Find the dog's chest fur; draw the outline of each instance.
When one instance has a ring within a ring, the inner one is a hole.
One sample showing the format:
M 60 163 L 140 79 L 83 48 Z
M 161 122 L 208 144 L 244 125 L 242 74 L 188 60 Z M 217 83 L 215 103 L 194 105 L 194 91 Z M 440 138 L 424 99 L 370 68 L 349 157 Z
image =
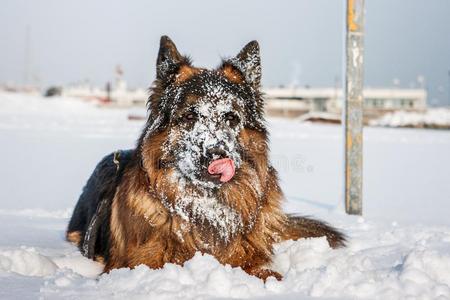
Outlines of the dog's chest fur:
M 273 210 L 279 204 L 267 202 L 260 209 L 251 228 L 232 235 L 225 239 L 221 238 L 214 227 L 196 223 L 168 210 L 159 199 L 152 197 L 147 188 L 145 179 L 134 169 L 125 173 L 124 179 L 118 188 L 113 201 L 111 216 L 111 258 L 106 267 L 106 271 L 116 267 L 133 266 L 143 263 L 153 268 L 160 268 L 166 263 L 174 263 L 181 264 L 193 257 L 196 251 L 213 255 L 222 263 L 234 266 L 245 266 L 245 262 L 254 261 L 259 257 L 262 262 L 268 261 L 272 251 L 272 244 L 280 237 L 285 219 L 283 214 Z M 272 191 L 278 191 L 276 187 L 270 187 Z

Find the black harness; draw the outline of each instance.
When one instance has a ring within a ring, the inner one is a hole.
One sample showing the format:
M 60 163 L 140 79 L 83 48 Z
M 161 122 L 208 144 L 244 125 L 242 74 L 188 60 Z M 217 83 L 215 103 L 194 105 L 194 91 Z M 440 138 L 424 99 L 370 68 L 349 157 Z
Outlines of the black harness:
M 109 197 L 105 197 L 101 200 L 97 206 L 95 214 L 92 217 L 85 233 L 84 240 L 81 249 L 82 254 L 88 258 L 92 259 L 95 255 L 95 251 L 96 243 L 100 229 L 101 224 L 108 221 L 108 213 L 110 209 L 115 192 L 123 171 L 123 167 L 121 169 L 120 161 L 122 154 L 128 154 L 127 151 L 119 150 L 115 152 L 114 151 L 113 162 L 116 167 L 115 186 L 114 193 Z M 125 157 L 124 165 L 129 161 L 129 157 Z

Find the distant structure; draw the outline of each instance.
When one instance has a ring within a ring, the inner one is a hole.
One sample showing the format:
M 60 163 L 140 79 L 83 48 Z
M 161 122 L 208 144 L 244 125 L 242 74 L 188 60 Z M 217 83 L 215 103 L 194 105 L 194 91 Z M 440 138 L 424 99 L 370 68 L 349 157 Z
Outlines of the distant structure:
M 290 118 L 299 117 L 308 113 L 311 114 L 329 116 L 335 115 L 338 120 L 342 109 L 343 97 L 343 93 L 341 89 L 331 88 L 295 88 L 269 88 L 264 90 L 265 97 L 267 100 L 266 109 L 268 114 L 273 116 L 292 117 Z M 365 119 L 370 119 L 378 117 L 386 113 L 399 110 L 419 112 L 424 112 L 427 108 L 427 93 L 425 89 L 376 88 L 367 88 L 363 90 L 364 100 L 364 113 Z
M 117 106 L 122 106 L 145 105 L 148 98 L 148 90 L 141 88 L 129 89 L 126 82 L 123 78 L 124 73 L 119 64 L 115 70 L 115 83 L 111 85 L 108 83 L 109 88 L 102 88 L 94 87 L 88 83 L 84 83 L 65 87 L 61 89 L 61 96 L 82 98 L 89 100 L 98 100 L 106 104 Z
M 344 94 L 341 89 L 335 88 L 283 87 L 277 88 L 267 88 L 263 89 L 266 105 L 267 115 L 317 121 L 336 123 L 340 122 Z M 115 80 L 113 84 L 107 83 L 104 88 L 92 86 L 89 82 L 63 87 L 52 87 L 47 91 L 49 96 L 59 94 L 63 96 L 82 98 L 88 100 L 97 100 L 109 106 L 144 106 L 148 98 L 148 90 L 143 88 L 129 89 L 124 78 L 124 72 L 118 64 L 115 69 Z M 424 88 L 414 89 L 395 88 L 364 88 L 364 119 L 366 123 L 370 120 L 378 118 L 386 113 L 402 110 L 402 111 L 423 112 L 427 110 L 427 93 Z

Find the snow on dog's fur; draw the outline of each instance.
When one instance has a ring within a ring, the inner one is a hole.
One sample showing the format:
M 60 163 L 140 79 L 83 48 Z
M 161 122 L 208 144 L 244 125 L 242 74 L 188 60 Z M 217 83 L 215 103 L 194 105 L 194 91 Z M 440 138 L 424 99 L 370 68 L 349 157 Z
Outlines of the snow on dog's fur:
M 224 61 L 217 69 L 211 70 L 194 67 L 188 58 L 180 55 L 173 42 L 165 35 L 161 40 L 157 63 L 157 77 L 152 87 L 149 102 L 149 117 L 136 148 L 105 157 L 99 164 L 87 184 L 77 204 L 67 231 L 67 238 L 78 245 L 84 255 L 105 262 L 105 271 L 117 268 L 145 264 L 152 268 L 161 268 L 167 262 L 182 264 L 193 257 L 196 251 L 214 255 L 221 263 L 241 267 L 247 272 L 265 280 L 269 275 L 282 279 L 279 274 L 265 268 L 271 261 L 273 244 L 287 239 L 326 236 L 332 247 L 344 246 L 344 235 L 320 221 L 287 215 L 281 211 L 282 195 L 275 170 L 268 161 L 268 137 L 263 114 L 263 100 L 260 91 L 261 68 L 258 42 L 254 41 L 246 45 L 236 57 Z

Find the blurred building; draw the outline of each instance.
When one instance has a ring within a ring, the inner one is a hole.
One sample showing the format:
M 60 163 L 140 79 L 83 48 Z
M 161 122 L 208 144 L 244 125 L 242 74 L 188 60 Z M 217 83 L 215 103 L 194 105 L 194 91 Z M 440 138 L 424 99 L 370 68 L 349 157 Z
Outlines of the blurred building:
M 89 100 L 99 100 L 106 104 L 118 106 L 122 106 L 145 105 L 148 98 L 148 89 L 138 88 L 132 89 L 128 87 L 126 82 L 123 77 L 123 72 L 120 66 L 116 66 L 116 76 L 114 84 L 107 83 L 105 87 L 103 88 L 96 87 L 86 83 L 71 85 L 61 88 L 61 95 L 64 96 L 81 98 Z
M 308 113 L 323 116 L 340 115 L 343 105 L 343 90 L 334 88 L 270 88 L 264 90 L 265 97 L 267 101 L 266 106 L 266 110 L 268 114 L 273 116 L 294 117 L 298 117 Z M 386 113 L 399 110 L 421 112 L 427 110 L 427 93 L 425 89 L 378 88 L 366 88 L 363 93 L 364 95 L 364 116 L 369 119 L 378 117 Z
M 266 101 L 266 111 L 269 116 L 291 117 L 301 117 L 307 119 L 315 119 L 327 122 L 339 122 L 343 104 L 343 90 L 335 88 L 280 87 L 282 88 L 267 88 L 263 90 Z M 103 103 L 114 106 L 144 106 L 148 98 L 148 90 L 143 88 L 129 89 L 123 77 L 123 72 L 120 66 L 117 66 L 115 72 L 115 80 L 113 84 L 108 83 L 103 89 L 86 83 L 71 85 L 48 91 L 47 95 L 58 94 L 64 96 L 95 100 L 99 100 Z M 379 117 L 387 113 L 397 111 L 423 112 L 427 110 L 427 93 L 425 89 L 377 88 L 365 88 L 364 93 L 364 117 L 366 121 Z

